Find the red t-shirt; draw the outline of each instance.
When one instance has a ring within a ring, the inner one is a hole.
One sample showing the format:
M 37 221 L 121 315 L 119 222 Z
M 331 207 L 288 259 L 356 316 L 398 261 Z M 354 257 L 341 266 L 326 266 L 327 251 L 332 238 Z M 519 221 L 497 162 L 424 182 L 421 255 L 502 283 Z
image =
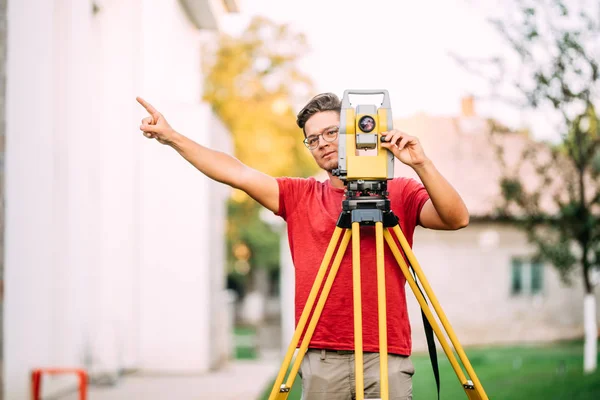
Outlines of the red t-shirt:
M 313 178 L 278 178 L 279 190 L 279 214 L 287 223 L 290 250 L 295 269 L 295 322 L 298 323 L 342 209 L 345 189 L 332 187 L 329 180 L 321 183 Z M 352 266 L 352 241 L 350 241 L 313 335 L 309 347 L 337 350 L 354 350 L 354 336 Z M 386 278 L 388 353 L 411 355 L 411 334 L 405 296 L 405 278 L 388 246 L 384 241 Z M 360 233 L 361 253 L 361 278 L 363 333 L 363 350 L 369 352 L 379 352 L 375 231 L 374 226 L 363 226 Z M 387 182 L 392 211 L 399 219 L 400 227 L 408 242 L 412 246 L 413 233 L 422 207 L 429 198 L 424 186 L 411 178 L 396 178 Z

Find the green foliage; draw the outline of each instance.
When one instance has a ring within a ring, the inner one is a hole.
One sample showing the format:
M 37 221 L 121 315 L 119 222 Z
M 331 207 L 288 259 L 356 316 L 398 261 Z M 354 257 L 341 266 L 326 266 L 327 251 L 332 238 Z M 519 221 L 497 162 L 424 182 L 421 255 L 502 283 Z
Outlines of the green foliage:
M 588 294 L 593 289 L 588 275 L 591 268 L 600 268 L 600 179 L 600 122 L 596 110 L 598 106 L 600 39 L 600 8 L 597 3 L 577 9 L 575 4 L 554 0 L 537 1 L 529 0 L 514 0 L 516 20 L 496 19 L 492 21 L 520 59 L 519 69 L 524 72 L 517 77 L 514 85 L 524 101 L 519 104 L 534 108 L 550 106 L 561 116 L 561 142 L 554 146 L 542 146 L 531 142 L 521 151 L 519 160 L 511 166 L 505 160 L 506 154 L 515 149 L 505 149 L 500 138 L 498 151 L 504 175 L 499 183 L 504 200 L 499 210 L 500 215 L 510 218 L 526 230 L 530 241 L 536 245 L 538 251 L 537 258 L 548 261 L 556 267 L 565 281 L 569 280 L 570 273 L 578 266 L 584 269 L 584 287 Z M 497 58 L 498 63 L 503 64 L 503 59 Z M 499 136 L 506 136 L 506 132 L 500 132 Z
M 292 31 L 289 27 L 259 17 L 252 20 L 242 33 L 236 36 L 221 34 L 217 41 L 203 48 L 203 66 L 205 77 L 203 99 L 212 105 L 213 110 L 232 134 L 235 156 L 246 165 L 272 176 L 309 176 L 316 172 L 317 168 L 312 157 L 302 143 L 303 135 L 295 123 L 296 117 L 294 111 L 296 99 L 305 99 L 312 91 L 312 81 L 299 71 L 297 64 L 307 49 L 307 44 L 303 35 Z M 237 190 L 229 203 L 227 238 L 230 279 L 244 285 L 252 270 L 258 268 L 277 269 L 279 261 L 279 235 L 265 222 L 260 218 L 261 206 L 243 192 Z
M 228 216 L 227 239 L 228 247 L 234 251 L 236 245 L 245 244 L 249 249 L 249 256 L 248 260 L 249 267 L 257 266 L 271 270 L 279 268 L 279 234 L 261 219 L 259 214 L 262 209 L 253 202 L 238 202 L 232 199 L 228 204 Z M 236 257 L 233 251 L 230 251 L 228 260 L 230 272 L 235 272 L 241 268 L 236 268 L 236 262 L 240 262 L 240 256 Z
M 577 265 L 577 259 L 573 253 L 571 246 L 572 238 L 566 234 L 564 230 L 558 230 L 557 238 L 547 238 L 543 233 L 535 232 L 535 228 L 528 228 L 528 234 L 529 240 L 537 246 L 537 254 L 533 257 L 537 261 L 550 260 L 557 270 L 560 276 L 565 283 L 571 283 L 571 277 L 570 273 L 573 267 Z M 552 231 L 550 233 L 556 233 Z
M 506 200 L 511 201 L 521 202 L 521 198 L 523 194 L 523 189 L 520 180 L 508 177 L 504 177 L 501 181 L 501 190 L 503 195 Z
M 297 64 L 307 48 L 304 36 L 291 31 L 286 25 L 278 25 L 264 18 L 255 18 L 237 38 L 222 33 L 214 48 L 207 46 L 204 50 L 205 84 L 203 98 L 212 105 L 214 110 L 233 135 L 235 154 L 245 164 L 274 176 L 288 175 L 293 176 L 306 176 L 317 171 L 314 162 L 302 143 L 303 133 L 295 124 L 294 103 L 298 97 L 305 99 L 312 90 L 312 82 L 298 70 Z

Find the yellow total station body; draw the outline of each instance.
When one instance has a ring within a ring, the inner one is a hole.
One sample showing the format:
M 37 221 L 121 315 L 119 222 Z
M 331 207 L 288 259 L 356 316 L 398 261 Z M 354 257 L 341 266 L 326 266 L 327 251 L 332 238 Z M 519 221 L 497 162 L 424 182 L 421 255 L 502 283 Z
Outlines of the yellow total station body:
M 338 170 L 340 179 L 344 181 L 362 180 L 367 181 L 383 181 L 394 178 L 394 157 L 392 153 L 381 147 L 382 133 L 392 129 L 393 121 L 388 92 L 384 90 L 346 90 L 343 95 L 340 119 L 340 135 L 338 149 L 339 160 Z M 380 107 L 369 104 L 360 104 L 354 108 L 350 103 L 349 94 L 372 95 L 378 95 L 383 94 L 383 100 Z

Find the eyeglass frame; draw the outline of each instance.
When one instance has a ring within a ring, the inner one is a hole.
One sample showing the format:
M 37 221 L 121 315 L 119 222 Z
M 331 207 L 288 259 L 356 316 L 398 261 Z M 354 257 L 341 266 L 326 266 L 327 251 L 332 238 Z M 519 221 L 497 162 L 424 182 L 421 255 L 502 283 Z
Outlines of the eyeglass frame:
M 319 137 L 322 137 L 324 141 L 330 143 L 334 141 L 338 138 L 340 129 L 339 126 L 331 126 L 327 128 L 322 132 L 320 134 L 314 135 L 307 137 L 303 140 L 303 144 L 310 150 L 315 150 L 318 146 L 319 141 L 320 143 Z M 313 137 L 317 139 L 317 145 L 311 148 L 308 143 L 309 138 L 313 138 Z M 324 135 L 331 132 L 333 130 L 335 130 L 335 136 L 330 140 L 326 139 Z

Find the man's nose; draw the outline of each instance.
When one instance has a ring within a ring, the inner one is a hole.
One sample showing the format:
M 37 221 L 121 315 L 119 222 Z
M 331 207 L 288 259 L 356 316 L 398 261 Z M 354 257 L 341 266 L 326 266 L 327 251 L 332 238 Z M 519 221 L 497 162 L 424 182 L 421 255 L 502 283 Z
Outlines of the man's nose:
M 323 135 L 321 135 L 318 137 L 319 141 L 319 148 L 323 147 L 330 144 L 330 142 L 328 142 L 324 139 Z

